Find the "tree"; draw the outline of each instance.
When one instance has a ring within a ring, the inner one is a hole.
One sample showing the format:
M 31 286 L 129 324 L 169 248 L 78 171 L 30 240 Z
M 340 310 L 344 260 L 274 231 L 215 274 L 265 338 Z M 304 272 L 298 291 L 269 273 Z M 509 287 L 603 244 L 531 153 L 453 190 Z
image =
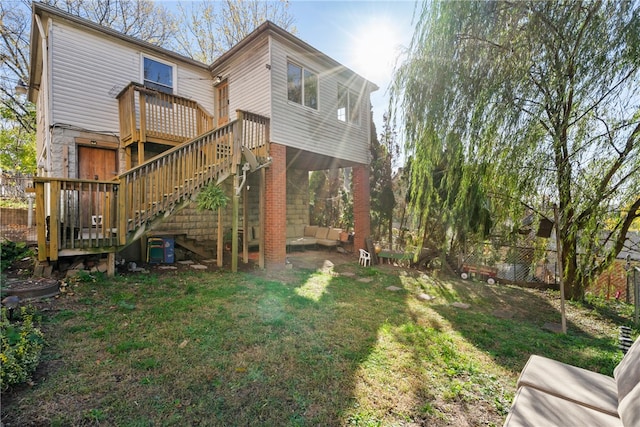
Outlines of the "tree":
M 175 49 L 192 58 L 209 63 L 248 34 L 266 19 L 270 19 L 286 29 L 295 30 L 292 26 L 293 19 L 288 13 L 288 2 L 284 0 L 276 2 L 229 0 L 220 3 L 206 2 L 190 2 L 189 15 L 186 8 L 180 6 L 181 15 L 177 18 L 163 3 L 149 0 L 43 0 L 43 2 L 73 15 L 78 16 L 144 41 L 170 49 Z M 18 94 L 15 89 L 19 82 L 29 82 L 29 45 L 31 0 L 9 0 L 0 3 L 0 105 L 3 109 L 3 127 L 6 133 L 10 128 L 13 133 L 11 140 L 3 138 L 3 151 L 10 148 L 26 151 L 35 150 L 35 147 L 21 147 L 25 144 L 33 144 L 35 140 L 32 134 L 36 129 L 33 107 L 24 96 Z M 19 154 L 14 152 L 5 155 L 14 158 Z
M 12 110 L 0 106 L 0 116 L 3 124 L 0 128 L 0 169 L 25 175 L 34 175 L 36 171 L 35 133 L 32 131 L 27 131 L 21 126 L 17 124 Z M 26 114 L 34 115 L 33 109 Z
M 30 26 L 29 9 L 23 4 L 12 4 L 12 2 L 1 2 L 0 7 L 0 77 L 0 105 L 2 112 L 3 127 L 13 127 L 13 123 L 21 127 L 24 132 L 35 132 L 35 118 L 32 107 L 24 97 L 16 92 L 16 87 L 22 82 L 28 82 L 29 70 L 29 42 Z
M 385 234 L 390 246 L 393 244 L 393 214 L 396 203 L 393 187 L 392 172 L 392 168 L 393 160 L 399 155 L 399 148 L 397 143 L 396 132 L 386 115 L 383 116 L 383 129 L 379 140 L 376 134 L 375 124 L 371 120 L 371 163 L 370 184 L 372 228 L 377 239 L 383 236 L 381 226 L 386 226 Z
M 166 47 L 173 39 L 177 30 L 174 15 L 160 2 L 155 2 L 151 0 L 44 0 L 43 2 L 76 16 L 82 17 L 105 27 L 111 28 L 125 34 L 156 45 Z
M 25 97 L 16 91 L 18 84 L 29 82 L 29 66 L 30 18 L 31 2 L 26 0 L 11 0 L 0 3 L 0 59 L 0 107 L 2 111 L 2 126 L 1 145 L 2 167 L 11 170 L 35 173 L 35 138 L 34 133 L 36 128 L 34 107 Z M 145 41 L 159 45 L 167 43 L 172 37 L 175 29 L 172 16 L 162 5 L 148 0 L 65 0 L 50 0 L 44 2 L 70 13 L 93 21 L 106 27 L 112 28 Z
M 344 169 L 334 168 L 333 169 L 314 171 L 310 174 L 309 183 L 310 213 L 310 223 L 322 226 L 334 226 L 344 221 L 343 212 L 350 207 L 344 204 L 345 200 L 348 204 L 349 197 L 345 198 L 343 194 L 345 190 L 344 179 Z
M 640 11 L 637 1 L 595 1 L 587 2 L 429 2 L 423 6 L 406 61 L 398 68 L 392 92 L 396 119 L 402 122 L 406 131 L 407 149 L 414 158 L 414 171 L 434 167 L 453 137 L 460 140 L 461 167 L 444 171 L 445 188 L 452 190 L 457 186 L 457 200 L 464 200 L 475 190 L 480 198 L 490 197 L 492 221 L 518 221 L 517 212 L 523 212 L 523 205 L 541 208 L 544 200 L 550 200 L 559 206 L 560 216 L 557 226 L 561 243 L 564 281 L 571 299 L 581 299 L 589 282 L 612 262 L 621 249 L 630 226 L 640 215 L 640 90 L 638 85 L 640 58 Z M 412 179 L 414 195 L 435 191 L 433 182 L 424 177 Z M 474 212 L 457 209 L 456 214 L 468 216 Z
M 269 20 L 289 31 L 295 32 L 293 25 L 294 20 L 288 11 L 289 4 L 288 0 L 267 1 L 251 0 L 223 0 L 219 2 L 189 2 L 186 6 L 182 3 L 178 3 L 178 26 L 180 30 L 176 34 L 175 50 L 185 55 L 205 63 L 210 64 L 221 55 L 243 39 L 265 21 Z

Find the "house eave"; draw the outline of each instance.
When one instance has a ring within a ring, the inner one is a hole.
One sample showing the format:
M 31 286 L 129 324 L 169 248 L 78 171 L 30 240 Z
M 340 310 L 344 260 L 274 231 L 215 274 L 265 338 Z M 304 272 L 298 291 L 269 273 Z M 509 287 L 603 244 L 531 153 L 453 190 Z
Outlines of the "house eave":
M 303 50 L 308 52 L 313 56 L 324 62 L 332 69 L 339 69 L 348 74 L 357 76 L 366 82 L 369 92 L 375 92 L 380 88 L 374 83 L 366 79 L 355 72 L 312 46 L 272 22 L 267 20 L 246 37 L 223 54 L 212 63 L 209 68 L 215 75 L 215 70 L 221 67 L 231 58 L 248 46 L 251 46 L 255 40 L 259 39 L 264 34 L 275 35 L 282 38 Z
M 33 88 L 39 88 L 41 80 L 42 61 L 38 61 L 38 54 L 44 54 L 41 51 L 41 44 L 39 41 L 42 36 L 36 21 L 35 11 L 32 15 L 31 31 L 30 38 L 30 51 L 29 74 L 27 85 L 28 85 L 27 99 L 31 102 L 35 103 L 36 97 L 36 90 Z M 34 3 L 33 8 L 35 10 L 36 3 Z
M 33 2 L 33 14 L 36 14 L 44 18 L 48 15 L 62 19 L 70 23 L 87 28 L 92 30 L 121 40 L 127 43 L 133 44 L 145 49 L 150 50 L 159 55 L 167 57 L 182 63 L 186 63 L 201 68 L 206 69 L 210 68 L 206 64 L 164 48 L 125 34 L 113 29 L 99 25 L 87 19 L 73 15 L 55 7 L 41 3 Z M 34 32 L 32 29 L 32 36 Z

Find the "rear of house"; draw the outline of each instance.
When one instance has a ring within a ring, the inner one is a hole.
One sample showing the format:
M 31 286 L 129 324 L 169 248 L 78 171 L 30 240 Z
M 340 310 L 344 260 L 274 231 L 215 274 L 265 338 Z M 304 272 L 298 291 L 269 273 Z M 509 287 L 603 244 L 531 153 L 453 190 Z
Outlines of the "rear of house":
M 37 104 L 37 140 L 40 210 L 37 216 L 41 262 L 83 253 L 115 253 L 152 232 L 173 231 L 195 240 L 219 240 L 219 229 L 258 230 L 261 265 L 283 266 L 286 258 L 286 228 L 288 224 L 308 224 L 308 171 L 341 167 L 352 167 L 356 237 L 363 241 L 369 232 L 369 196 L 368 183 L 370 111 L 369 96 L 377 87 L 276 25 L 267 22 L 209 66 L 42 4 L 34 4 L 29 98 Z M 210 182 L 217 182 L 238 198 L 217 221 L 211 213 L 198 213 L 192 201 L 199 189 Z

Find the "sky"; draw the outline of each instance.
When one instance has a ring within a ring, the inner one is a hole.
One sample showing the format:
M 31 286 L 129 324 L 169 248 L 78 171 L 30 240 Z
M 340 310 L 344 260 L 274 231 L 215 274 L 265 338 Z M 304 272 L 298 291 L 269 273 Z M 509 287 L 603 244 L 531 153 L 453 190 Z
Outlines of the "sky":
M 371 95 L 375 123 L 378 135 L 382 130 L 382 117 L 388 106 L 389 97 L 388 89 L 393 73 L 393 69 L 402 46 L 409 46 L 414 28 L 412 22 L 415 2 L 411 0 L 390 1 L 332 0 L 319 1 L 293 0 L 290 4 L 289 11 L 295 20 L 294 24 L 297 30 L 296 36 L 335 60 L 376 84 L 380 89 Z

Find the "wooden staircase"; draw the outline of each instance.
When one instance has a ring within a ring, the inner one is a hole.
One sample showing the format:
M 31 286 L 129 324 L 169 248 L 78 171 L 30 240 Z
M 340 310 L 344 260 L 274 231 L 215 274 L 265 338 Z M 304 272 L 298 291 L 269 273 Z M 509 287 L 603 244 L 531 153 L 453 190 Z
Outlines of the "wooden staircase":
M 238 110 L 236 120 L 226 125 L 206 132 L 165 152 L 160 155 L 129 170 L 111 181 L 100 181 L 39 177 L 34 179 L 36 198 L 36 217 L 38 232 L 38 256 L 40 261 L 54 261 L 63 256 L 103 253 L 115 253 L 142 236 L 164 218 L 170 215 L 181 206 L 190 202 L 192 196 L 211 181 L 219 183 L 231 176 L 241 172 L 243 152 L 253 160 L 264 161 L 268 158 L 269 118 Z
M 211 249 L 215 247 L 213 240 L 198 241 L 194 239 L 188 238 L 184 236 L 175 236 L 175 244 L 183 248 L 188 250 L 193 253 L 200 258 L 205 259 L 215 259 L 217 255 L 213 249 Z

